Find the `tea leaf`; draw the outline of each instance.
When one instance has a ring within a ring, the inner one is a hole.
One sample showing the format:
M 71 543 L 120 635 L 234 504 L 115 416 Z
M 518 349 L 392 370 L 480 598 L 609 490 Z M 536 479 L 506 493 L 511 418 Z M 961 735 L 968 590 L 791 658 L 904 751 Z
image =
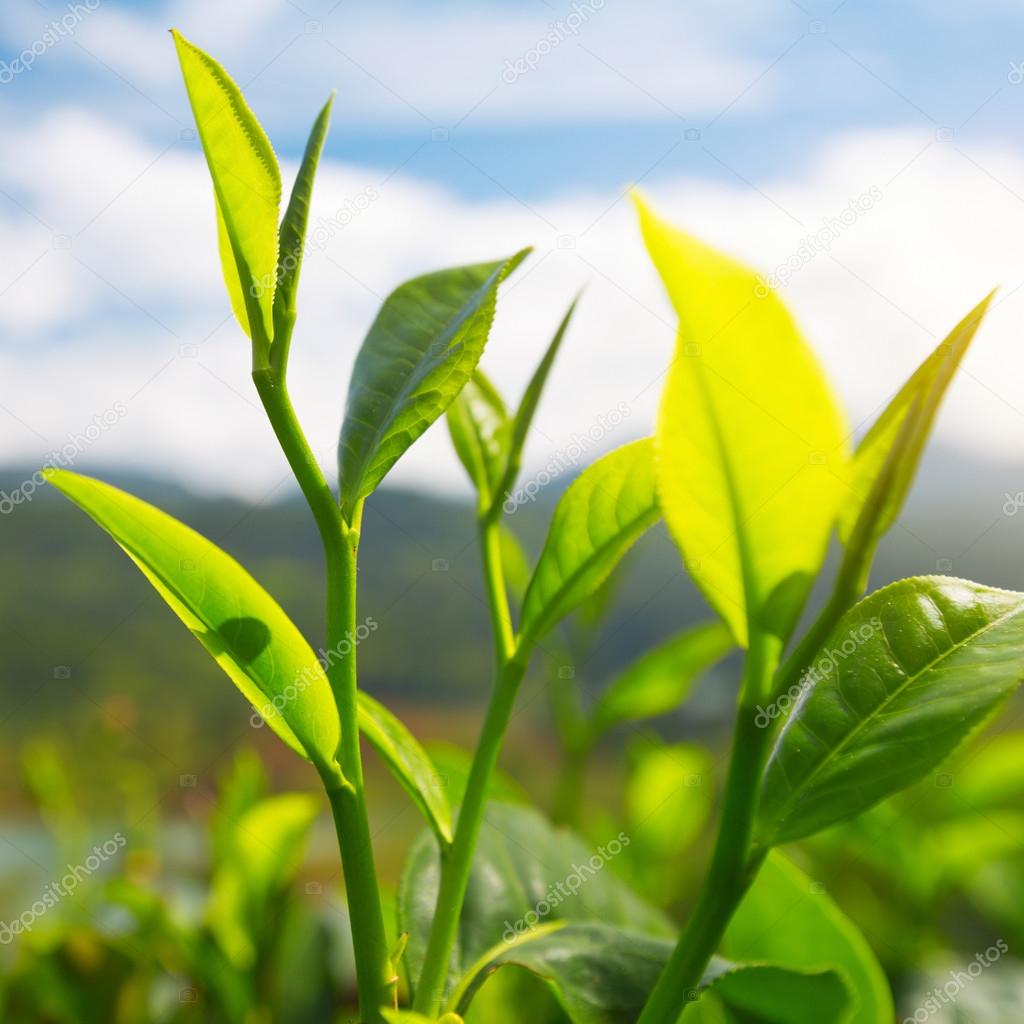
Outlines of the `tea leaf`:
M 296 316 L 296 294 L 304 250 L 312 190 L 318 165 L 329 124 L 334 97 L 333 92 L 314 122 L 279 230 L 278 259 L 276 273 L 276 288 L 273 297 L 274 335 L 277 346 L 274 350 L 274 360 L 283 361 L 286 357 L 286 351 Z
M 479 496 L 481 512 L 490 507 L 504 474 L 507 462 L 511 423 L 503 399 L 479 367 L 448 408 L 446 418 L 453 445 Z
M 109 533 L 270 726 L 295 751 L 310 759 L 323 774 L 336 775 L 335 755 L 340 739 L 340 723 L 328 680 L 308 643 L 273 598 L 230 556 L 201 535 L 155 507 L 109 485 L 65 470 L 47 469 L 47 480 L 88 514 Z
M 530 252 L 525 249 L 507 260 L 439 271 L 405 282 L 387 298 L 361 347 L 353 370 L 339 445 L 339 473 L 342 509 L 349 520 L 357 503 L 371 493 L 402 454 L 450 405 L 473 374 L 484 348 L 493 318 L 498 286 Z
M 839 534 L 847 545 L 856 534 L 862 546 L 873 548 L 897 517 L 912 483 L 923 450 L 942 400 L 994 296 L 993 291 L 961 321 L 915 372 L 878 418 L 858 446 L 850 467 L 850 491 L 839 518 Z
M 601 584 L 630 546 L 660 518 L 654 479 L 653 444 L 648 438 L 618 448 L 587 467 L 568 488 L 555 509 L 548 535 L 523 602 L 521 633 L 532 639 L 539 639 Z
M 483 956 L 499 943 L 527 930 L 537 920 L 533 909 L 542 901 L 548 905 L 546 921 L 597 921 L 671 939 L 674 928 L 664 915 L 634 894 L 605 864 L 630 843 L 628 835 L 611 836 L 595 850 L 569 831 L 554 828 L 535 811 L 528 807 L 488 802 L 460 923 L 449 979 L 449 989 Z M 410 934 L 405 956 L 410 977 L 418 978 L 436 905 L 440 855 L 432 836 L 428 832 L 415 842 L 404 867 L 398 895 L 399 930 Z
M 386 708 L 363 691 L 359 691 L 358 696 L 360 732 L 372 743 L 398 780 L 422 812 L 441 843 L 446 845 L 452 841 L 451 810 L 441 778 L 426 752 L 404 724 Z
M 636 1020 L 673 947 L 669 941 L 601 923 L 589 922 L 537 927 L 537 938 L 526 937 L 498 948 L 463 981 L 453 999 L 456 1012 L 465 1013 L 478 989 L 501 967 L 516 966 L 527 969 L 547 982 L 572 1024 L 616 1024 Z M 736 964 L 714 958 L 697 991 L 712 994 L 753 1024 L 839 1024 L 849 1004 L 849 993 L 842 978 L 836 971 L 805 972 L 767 964 Z
M 677 348 L 661 401 L 656 434 L 658 488 L 665 515 L 689 571 L 711 605 L 728 622 L 739 645 L 747 646 L 750 623 L 759 621 L 778 587 L 788 585 L 786 614 L 760 626 L 778 631 L 791 624 L 821 563 L 842 492 L 838 474 L 847 459 L 844 418 L 813 355 L 781 301 L 745 267 L 661 220 L 637 199 L 644 240 L 680 320 Z
M 765 772 L 758 827 L 761 842 L 770 845 L 795 840 L 855 815 L 914 782 L 940 763 L 1016 689 L 1024 675 L 1024 595 L 934 575 L 903 580 L 879 590 L 852 608 L 839 621 L 810 669 L 819 677 L 807 679 L 805 692 L 780 733 Z
M 684 701 L 697 678 L 732 649 L 734 644 L 730 630 L 720 620 L 701 624 L 678 634 L 642 656 L 613 681 L 599 697 L 593 712 L 593 726 L 596 732 L 602 732 L 619 723 L 655 717 L 672 711 Z
M 278 220 L 282 189 L 278 164 L 268 138 L 236 85 L 220 64 L 177 32 L 172 30 L 184 80 L 213 183 L 218 220 L 218 235 L 222 267 L 233 310 L 247 336 L 266 349 L 274 338 L 273 307 L 278 250 Z
M 723 955 L 737 961 L 763 961 L 798 970 L 836 969 L 844 976 L 856 998 L 848 1016 L 843 1017 L 844 1024 L 875 1024 L 896 1019 L 892 997 L 886 976 L 864 937 L 821 888 L 778 853 L 773 852 L 768 858 L 730 923 L 721 948 Z

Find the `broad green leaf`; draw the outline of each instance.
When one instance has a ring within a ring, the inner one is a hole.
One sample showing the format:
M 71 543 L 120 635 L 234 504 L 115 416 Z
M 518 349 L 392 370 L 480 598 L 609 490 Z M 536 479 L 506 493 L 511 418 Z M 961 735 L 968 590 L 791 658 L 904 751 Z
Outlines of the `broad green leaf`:
M 711 621 L 681 632 L 639 658 L 611 683 L 598 699 L 593 712 L 593 728 L 598 734 L 619 723 L 656 717 L 674 710 L 685 700 L 697 678 L 731 650 L 735 645 L 729 628 L 721 621 Z
M 531 808 L 491 802 L 486 811 L 460 922 L 449 978 L 449 990 L 489 949 L 543 921 L 597 921 L 671 939 L 675 928 L 658 910 L 646 904 L 616 877 L 612 862 L 630 842 L 626 834 L 611 835 L 597 847 L 589 846 L 569 831 L 556 829 Z M 418 978 L 431 925 L 435 913 L 440 858 L 433 837 L 426 832 L 414 845 L 404 868 L 398 894 L 399 931 L 410 934 L 405 954 L 409 977 Z
M 339 474 L 342 509 L 349 520 L 357 503 L 371 493 L 402 454 L 446 410 L 472 376 L 484 348 L 494 315 L 498 286 L 530 252 L 525 249 L 507 260 L 439 271 L 413 279 L 398 287 L 386 300 L 363 342 L 352 373 L 339 445 Z
M 465 1013 L 478 988 L 498 969 L 509 966 L 524 968 L 547 981 L 572 1024 L 634 1024 L 673 947 L 672 941 L 597 922 L 585 922 L 552 929 L 533 940 L 510 943 L 507 949 L 495 950 L 493 958 L 478 967 L 460 987 L 455 1012 Z M 839 1024 L 849 1001 L 847 989 L 837 971 L 806 972 L 795 971 L 768 964 L 737 965 L 715 957 L 697 991 L 710 992 L 752 1024 Z
M 308 643 L 273 598 L 237 562 L 210 541 L 157 508 L 114 487 L 65 470 L 44 470 L 47 480 L 94 519 L 116 541 L 274 731 L 297 752 L 309 758 L 323 774 L 336 775 L 335 754 L 340 740 L 340 725 L 329 682 Z
M 507 588 L 516 604 L 521 604 L 531 577 L 531 568 L 530 561 L 517 535 L 503 523 L 499 526 L 500 534 L 499 540 L 503 571 Z
M 903 580 L 879 590 L 855 606 L 840 619 L 815 662 L 820 668 L 780 733 L 765 772 L 758 825 L 759 840 L 768 845 L 795 840 L 850 817 L 921 778 L 943 760 L 1015 690 L 1024 675 L 1024 595 L 934 575 Z
M 993 291 L 961 321 L 915 372 L 882 413 L 858 446 L 850 467 L 850 492 L 844 501 L 839 521 L 839 533 L 845 544 L 856 534 L 864 546 L 873 546 L 895 521 L 907 495 L 940 404 L 994 296 Z
M 499 492 L 495 497 L 499 500 L 507 490 L 511 490 L 519 473 L 524 446 L 542 394 L 555 359 L 578 303 L 578 298 L 573 300 L 557 329 L 527 387 L 512 422 L 504 478 L 500 482 Z
M 332 93 L 313 125 L 279 230 L 278 260 L 276 274 L 276 290 L 273 297 L 274 335 L 277 341 L 287 346 L 296 314 L 296 294 L 304 250 L 312 190 L 319 161 L 329 124 L 334 97 Z
M 771 853 L 730 923 L 721 947 L 724 956 L 737 961 L 764 961 L 795 969 L 811 971 L 831 968 L 839 971 L 846 979 L 854 996 L 854 1004 L 848 1015 L 841 1017 L 843 1024 L 877 1024 L 894 1020 L 895 1012 L 888 982 L 875 956 L 862 935 L 822 889 L 778 853 Z
M 661 517 L 655 489 L 652 440 L 644 439 L 618 448 L 587 467 L 570 485 L 556 507 L 548 534 L 524 600 L 521 629 L 526 638 L 539 639 L 598 587 L 633 543 Z
M 284 794 L 262 800 L 236 820 L 228 850 L 212 881 L 207 916 L 209 927 L 232 963 L 240 967 L 250 967 L 255 960 L 256 949 L 253 937 L 259 930 L 260 920 L 271 897 L 289 883 L 300 865 L 303 847 L 318 810 L 317 799 L 305 794 Z
M 360 730 L 374 746 L 424 815 L 439 840 L 444 844 L 450 843 L 452 838 L 451 810 L 442 779 L 425 751 L 403 723 L 386 708 L 361 690 L 357 696 Z
M 818 364 L 781 301 L 745 267 L 661 220 L 638 198 L 640 222 L 647 249 L 662 278 L 680 322 L 677 347 L 662 397 L 656 433 L 658 489 L 666 520 L 694 580 L 732 630 L 738 644 L 747 646 L 750 622 L 780 633 L 793 619 L 821 565 L 842 492 L 839 474 L 847 459 L 845 420 Z M 787 608 L 772 607 L 782 587 Z
M 482 511 L 489 508 L 504 475 L 511 431 L 511 423 L 503 399 L 479 367 L 448 408 L 446 418 L 453 445 L 478 494 Z
M 172 31 L 186 87 L 214 187 L 218 220 L 218 233 L 224 277 L 236 316 L 249 337 L 255 341 L 261 336 L 269 343 L 274 337 L 273 306 L 278 254 L 278 218 L 282 191 L 279 167 L 268 138 L 233 80 L 217 62 L 176 31 Z

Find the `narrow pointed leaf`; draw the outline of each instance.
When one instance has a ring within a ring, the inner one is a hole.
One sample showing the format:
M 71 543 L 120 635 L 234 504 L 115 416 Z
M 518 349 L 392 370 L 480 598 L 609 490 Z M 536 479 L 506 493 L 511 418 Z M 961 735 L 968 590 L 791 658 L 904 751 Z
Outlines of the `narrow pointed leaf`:
M 672 711 L 684 701 L 697 678 L 734 647 L 732 635 L 727 626 L 719 621 L 711 621 L 683 631 L 641 657 L 616 678 L 600 696 L 593 712 L 594 729 L 600 733 L 619 723 L 655 717 Z
M 855 815 L 915 781 L 939 764 L 1015 690 L 1024 676 L 1024 595 L 951 578 L 934 576 L 903 580 L 879 590 L 852 608 L 840 620 L 811 667 L 817 678 L 805 676 L 804 693 L 780 733 L 766 769 L 759 813 L 758 835 L 765 846 L 795 840 Z
M 721 946 L 722 955 L 736 961 L 763 961 L 796 970 L 812 971 L 830 969 L 839 971 L 846 980 L 855 998 L 849 1014 L 843 1017 L 844 1024 L 875 1024 L 896 1019 L 892 996 L 886 976 L 865 938 L 822 889 L 777 852 L 772 852 L 768 858 L 730 923 Z
M 283 333 L 287 337 L 296 316 L 296 295 L 304 250 L 312 190 L 324 142 L 327 134 L 334 97 L 333 92 L 314 122 L 279 230 L 278 260 L 273 307 L 275 326 L 275 337 Z
M 237 87 L 221 65 L 177 32 L 172 30 L 185 84 L 215 190 L 222 268 L 234 310 L 245 332 L 254 340 L 261 336 L 269 343 L 273 338 L 273 303 L 278 251 L 278 218 L 282 191 L 279 167 L 268 138 Z
M 87 513 L 116 541 L 269 725 L 290 746 L 325 771 L 336 774 L 334 759 L 340 736 L 339 720 L 328 680 L 308 643 L 273 598 L 229 555 L 201 535 L 155 507 L 109 485 L 65 470 L 45 470 L 48 481 Z
M 403 723 L 385 707 L 361 690 L 358 695 L 360 732 L 372 743 L 398 780 L 419 808 L 442 844 L 450 844 L 452 837 L 451 810 L 441 778 L 427 753 Z
M 821 370 L 782 302 L 745 267 L 661 220 L 638 200 L 641 228 L 650 255 L 663 280 L 680 323 L 677 347 L 662 397 L 656 433 L 658 487 L 667 522 L 693 578 L 710 603 L 729 624 L 739 645 L 747 645 L 749 624 L 756 620 L 764 629 L 781 633 L 791 622 L 821 564 L 842 491 L 838 475 L 847 458 L 844 419 Z M 781 588 L 785 587 L 786 609 L 771 608 L 767 622 L 760 622 Z
M 648 438 L 618 448 L 587 467 L 568 488 L 556 507 L 546 541 L 524 599 L 521 630 L 528 638 L 539 639 L 599 586 L 634 542 L 660 518 L 654 479 L 653 444 Z
M 555 928 L 539 926 L 537 938 L 510 942 L 462 983 L 454 1011 L 465 1015 L 477 990 L 501 967 L 512 966 L 524 968 L 547 982 L 572 1024 L 633 1024 L 672 950 L 672 942 L 599 922 L 569 923 Z M 736 964 L 715 957 L 698 987 L 699 994 L 710 993 L 754 1024 L 840 1024 L 851 998 L 839 972 L 827 969 L 810 973 L 769 964 Z
M 447 410 L 446 420 L 455 450 L 478 494 L 482 509 L 489 507 L 503 477 L 507 463 L 511 424 L 503 399 L 479 367 Z
M 402 454 L 450 405 L 474 372 L 486 343 L 494 315 L 498 286 L 530 252 L 525 249 L 507 260 L 440 271 L 405 282 L 387 298 L 361 347 L 353 370 L 339 445 L 339 473 L 342 508 L 349 519 L 357 503 L 371 493 Z
M 915 372 L 889 404 L 860 443 L 850 466 L 850 492 L 844 502 L 839 521 L 840 536 L 846 544 L 856 534 L 864 545 L 873 545 L 889 528 L 897 517 L 911 485 L 942 399 L 979 327 L 994 296 L 994 291 L 974 308 L 950 333 Z
M 502 500 L 505 492 L 511 490 L 519 474 L 524 446 L 538 405 L 555 359 L 578 303 L 578 298 L 573 300 L 557 329 L 527 387 L 513 420 L 504 477 L 500 483 L 495 499 Z

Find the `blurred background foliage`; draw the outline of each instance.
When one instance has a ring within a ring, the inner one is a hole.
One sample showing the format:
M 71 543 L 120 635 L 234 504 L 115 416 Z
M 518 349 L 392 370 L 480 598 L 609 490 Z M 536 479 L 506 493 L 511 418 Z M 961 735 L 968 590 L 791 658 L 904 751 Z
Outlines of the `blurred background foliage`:
M 0 745 L 0 921 L 10 924 L 71 866 L 84 864 L 95 846 L 122 835 L 124 844 L 15 939 L 0 933 L 4 1022 L 329 1022 L 349 1019 L 354 993 L 342 881 L 330 824 L 309 772 L 264 729 L 253 727 L 247 707 L 124 558 L 76 511 L 45 491 L 4 519 L 0 530 L 3 741 Z M 511 733 L 495 798 L 538 803 L 553 820 L 575 827 L 594 848 L 623 831 L 631 842 L 608 868 L 654 904 L 682 918 L 704 867 L 736 682 L 731 656 L 704 674 L 682 708 L 656 720 L 625 723 L 594 742 L 578 743 L 580 712 L 641 653 L 708 616 L 663 532 L 652 532 L 590 606 L 535 659 Z M 983 950 L 1002 940 L 1009 952 L 929 1020 L 981 1022 L 1019 1020 L 1024 979 L 1016 955 L 1024 943 L 1024 712 L 1020 701 L 941 769 L 908 792 L 787 852 L 811 878 L 810 897 L 832 898 L 864 932 L 909 1014 Z M 439 498 L 385 490 L 368 507 L 365 528 L 360 610 L 378 626 L 358 649 L 363 686 L 399 712 L 429 748 L 455 802 L 476 731 L 492 659 L 469 507 Z M 298 499 L 249 506 L 135 478 L 115 480 L 212 537 L 249 567 L 317 644 L 322 632 L 322 586 L 316 531 Z M 1001 520 L 1002 488 L 975 466 L 972 487 L 951 495 L 940 491 L 951 461 L 940 453 L 931 459 L 901 524 L 882 547 L 874 582 L 934 570 L 1020 587 L 1024 554 L 981 537 L 950 553 L 935 538 L 970 536 L 982 502 Z M 370 752 L 371 810 L 381 873 L 393 895 L 404 856 L 420 828 L 417 814 Z M 499 972 L 474 1002 L 469 1021 L 563 1021 L 560 1009 L 542 983 L 515 969 Z M 509 520 L 528 554 L 535 556 L 558 487 L 554 485 Z M 0 474 L 0 489 L 11 490 L 23 477 Z

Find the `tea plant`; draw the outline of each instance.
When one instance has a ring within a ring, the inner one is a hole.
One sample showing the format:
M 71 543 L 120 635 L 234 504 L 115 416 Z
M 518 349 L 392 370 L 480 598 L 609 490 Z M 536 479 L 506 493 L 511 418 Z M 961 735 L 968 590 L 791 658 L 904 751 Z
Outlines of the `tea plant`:
M 329 100 L 315 123 L 283 217 L 279 167 L 269 141 L 233 81 L 218 63 L 175 32 L 174 39 L 213 185 L 221 264 L 234 313 L 251 342 L 253 382 L 321 535 L 326 575 L 328 656 L 324 664 L 272 597 L 224 551 L 165 513 L 108 485 L 70 472 L 48 471 L 48 480 L 108 531 L 281 739 L 314 766 L 334 817 L 346 885 L 361 1021 L 458 1021 L 496 970 L 514 964 L 542 977 L 575 1024 L 733 1020 L 879 1023 L 894 1018 L 891 997 L 878 964 L 855 928 L 824 895 L 775 928 L 807 892 L 808 880 L 773 849 L 853 817 L 932 770 L 1011 695 L 1024 672 L 1024 596 L 938 575 L 901 580 L 862 599 L 877 544 L 900 512 L 941 399 L 991 300 L 983 299 L 911 377 L 851 455 L 846 423 L 819 367 L 780 301 L 745 268 L 665 223 L 637 199 L 643 237 L 679 318 L 678 346 L 665 384 L 655 435 L 613 450 L 581 472 L 558 503 L 513 621 L 509 561 L 521 560 L 503 522 L 503 497 L 514 487 L 533 416 L 576 305 L 570 306 L 514 413 L 478 368 L 493 320 L 499 287 L 529 253 L 433 273 L 403 283 L 385 300 L 354 362 L 339 443 L 337 496 L 311 452 L 288 395 L 287 370 L 311 192 L 332 106 Z M 526 807 L 491 800 L 496 763 L 530 657 L 560 622 L 591 598 L 634 542 L 663 517 L 703 597 L 720 619 L 646 657 L 582 717 L 580 751 L 616 722 L 662 713 L 683 699 L 693 674 L 737 645 L 745 659 L 721 818 L 709 870 L 683 932 L 603 867 L 630 839 L 624 832 L 595 853 Z M 401 721 L 357 686 L 357 566 L 364 505 L 405 451 L 443 414 L 477 494 L 477 526 L 495 649 L 494 684 L 456 816 L 429 756 Z M 360 734 L 377 750 L 421 812 L 429 828 L 411 851 L 398 893 L 399 939 L 389 942 L 368 819 Z M 835 527 L 843 548 L 830 596 L 798 641 L 792 638 Z M 577 871 L 587 895 L 555 900 L 548 887 L 558 868 Z M 227 942 L 246 963 L 249 937 L 235 920 Z

